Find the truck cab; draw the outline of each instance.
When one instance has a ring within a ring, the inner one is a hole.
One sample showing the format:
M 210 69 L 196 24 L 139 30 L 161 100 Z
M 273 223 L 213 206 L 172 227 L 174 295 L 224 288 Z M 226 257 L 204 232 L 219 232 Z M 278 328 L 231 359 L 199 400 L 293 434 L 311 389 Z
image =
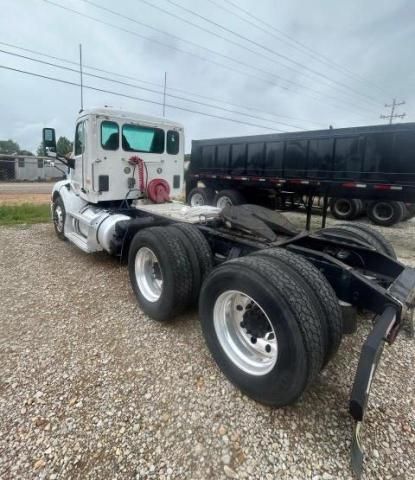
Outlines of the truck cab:
M 168 183 L 169 195 L 172 199 L 181 193 L 183 185 L 184 140 L 184 130 L 181 124 L 164 119 L 107 108 L 95 108 L 82 111 L 76 121 L 73 155 L 73 168 L 70 168 L 69 179 L 75 194 L 89 203 L 95 203 L 124 200 L 127 195 L 129 199 L 138 199 L 145 194 L 145 189 L 152 180 L 161 179 Z M 136 162 L 132 163 L 131 158 L 135 158 Z M 143 178 L 140 186 L 140 174 Z M 141 166 L 136 160 L 141 159 Z
M 163 118 L 157 118 L 110 108 L 96 108 L 81 111 L 76 121 L 73 151 L 70 158 L 59 157 L 56 153 L 56 137 L 55 130 L 51 128 L 43 128 L 43 142 L 48 154 L 54 156 L 68 166 L 67 179 L 56 183 L 52 192 L 52 216 L 57 234 L 62 238 L 68 239 L 87 253 L 104 249 L 111 252 L 110 242 L 113 236 L 116 223 L 131 217 L 125 215 L 125 210 L 133 209 L 135 204 L 171 202 L 182 193 L 184 181 L 184 130 L 182 125 Z

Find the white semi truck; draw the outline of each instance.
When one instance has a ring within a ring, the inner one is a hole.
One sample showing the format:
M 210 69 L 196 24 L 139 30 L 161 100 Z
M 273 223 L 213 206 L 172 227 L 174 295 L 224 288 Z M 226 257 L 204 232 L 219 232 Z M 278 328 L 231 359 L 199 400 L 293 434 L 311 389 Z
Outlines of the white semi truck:
M 52 194 L 52 216 L 57 237 L 70 241 L 87 253 L 105 250 L 127 262 L 131 284 L 142 310 L 156 320 L 167 321 L 188 308 L 198 305 L 202 329 L 207 345 L 220 369 L 236 386 L 253 399 L 275 407 L 289 405 L 297 400 L 335 354 L 345 333 L 354 333 L 356 325 L 356 308 L 364 308 L 377 314 L 374 327 L 363 345 L 350 399 L 349 410 L 356 422 L 352 442 L 352 467 L 357 474 L 361 474 L 363 457 L 358 435 L 363 421 L 372 380 L 385 343 L 393 343 L 414 305 L 415 293 L 415 270 L 399 262 L 392 246 L 383 236 L 365 225 L 339 225 L 314 232 L 299 231 L 280 214 L 255 205 L 226 206 L 222 210 L 208 206 L 190 207 L 174 200 L 183 193 L 184 129 L 179 123 L 105 108 L 81 111 L 76 123 L 73 155 L 69 159 L 56 156 L 55 130 L 50 128 L 43 129 L 43 142 L 49 153 L 68 167 L 68 178 L 55 184 Z

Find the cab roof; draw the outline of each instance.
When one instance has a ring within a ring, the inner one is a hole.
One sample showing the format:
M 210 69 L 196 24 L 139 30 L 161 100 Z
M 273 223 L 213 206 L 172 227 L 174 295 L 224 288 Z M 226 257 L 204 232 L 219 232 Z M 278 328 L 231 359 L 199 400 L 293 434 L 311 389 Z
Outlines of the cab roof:
M 78 119 L 82 118 L 88 115 L 104 116 L 105 117 L 124 120 L 122 121 L 128 120 L 139 123 L 142 122 L 155 125 L 162 126 L 174 127 L 184 129 L 183 125 L 177 122 L 171 121 L 165 118 L 157 117 L 150 116 L 132 112 L 125 111 L 120 109 L 116 109 L 108 107 L 98 107 L 83 110 L 78 114 Z

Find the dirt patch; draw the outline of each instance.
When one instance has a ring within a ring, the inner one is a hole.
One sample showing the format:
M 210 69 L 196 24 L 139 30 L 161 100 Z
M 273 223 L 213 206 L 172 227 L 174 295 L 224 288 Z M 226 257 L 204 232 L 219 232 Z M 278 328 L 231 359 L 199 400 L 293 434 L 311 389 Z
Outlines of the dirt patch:
M 50 202 L 50 193 L 38 193 L 34 194 L 20 193 L 4 193 L 0 192 L 0 205 L 9 204 L 19 205 L 25 203 L 41 204 L 45 204 Z

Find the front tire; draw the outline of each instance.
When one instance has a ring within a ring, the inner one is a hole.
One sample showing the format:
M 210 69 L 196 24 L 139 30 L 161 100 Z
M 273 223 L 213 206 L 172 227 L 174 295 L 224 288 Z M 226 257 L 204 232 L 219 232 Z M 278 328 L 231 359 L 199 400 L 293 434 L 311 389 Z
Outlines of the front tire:
M 64 231 L 65 231 L 66 212 L 64 204 L 62 198 L 58 195 L 54 200 L 52 206 L 52 216 L 55 232 L 58 238 L 62 240 L 66 239 Z

